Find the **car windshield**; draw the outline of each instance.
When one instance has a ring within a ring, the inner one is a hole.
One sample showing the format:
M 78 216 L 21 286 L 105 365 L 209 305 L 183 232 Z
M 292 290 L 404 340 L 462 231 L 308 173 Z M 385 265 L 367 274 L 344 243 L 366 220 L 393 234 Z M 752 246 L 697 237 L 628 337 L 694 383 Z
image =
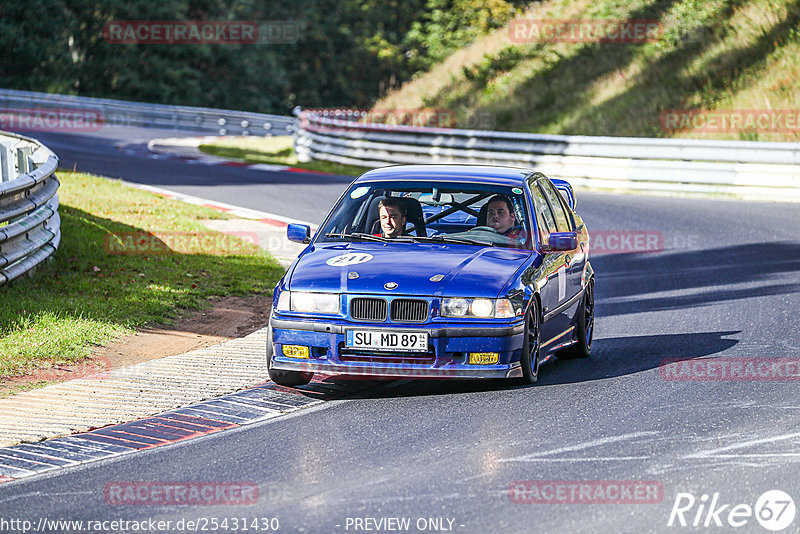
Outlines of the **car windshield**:
M 317 242 L 365 241 L 388 242 L 427 242 L 460 245 L 509 247 L 530 249 L 530 224 L 525 207 L 525 197 L 521 188 L 487 184 L 397 181 L 353 184 L 327 219 L 317 237 Z

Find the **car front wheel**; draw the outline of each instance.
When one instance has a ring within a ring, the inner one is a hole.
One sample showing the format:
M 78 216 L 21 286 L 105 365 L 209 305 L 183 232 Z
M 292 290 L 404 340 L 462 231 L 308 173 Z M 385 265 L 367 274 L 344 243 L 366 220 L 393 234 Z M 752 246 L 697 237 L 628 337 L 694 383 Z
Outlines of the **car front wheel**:
M 300 386 L 308 384 L 313 377 L 313 373 L 309 372 L 272 369 L 272 358 L 274 353 L 272 328 L 270 324 L 268 328 L 268 336 L 266 349 L 267 367 L 270 379 L 278 385 L 291 387 Z
M 524 338 L 521 360 L 520 360 L 524 382 L 530 384 L 536 383 L 538 377 L 539 361 L 539 357 L 541 346 L 541 336 L 538 303 L 534 298 L 525 319 Z

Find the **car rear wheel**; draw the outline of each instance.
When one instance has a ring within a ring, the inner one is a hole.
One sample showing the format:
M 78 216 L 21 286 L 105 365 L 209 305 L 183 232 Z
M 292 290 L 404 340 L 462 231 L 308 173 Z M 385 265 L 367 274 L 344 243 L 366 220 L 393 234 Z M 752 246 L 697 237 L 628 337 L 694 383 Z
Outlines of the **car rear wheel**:
M 272 381 L 279 385 L 292 387 L 304 385 L 308 384 L 313 377 L 313 373 L 307 372 L 272 369 L 272 358 L 274 353 L 272 328 L 270 323 L 268 330 L 268 337 L 266 347 L 267 367 L 269 376 Z
M 525 319 L 524 338 L 521 360 L 520 360 L 524 382 L 530 384 L 536 383 L 538 377 L 539 361 L 539 357 L 541 346 L 541 336 L 538 303 L 534 298 Z
M 578 310 L 576 325 L 576 343 L 558 353 L 558 358 L 585 358 L 590 356 L 593 333 L 594 315 L 594 281 L 592 278 L 585 288 L 584 295 Z

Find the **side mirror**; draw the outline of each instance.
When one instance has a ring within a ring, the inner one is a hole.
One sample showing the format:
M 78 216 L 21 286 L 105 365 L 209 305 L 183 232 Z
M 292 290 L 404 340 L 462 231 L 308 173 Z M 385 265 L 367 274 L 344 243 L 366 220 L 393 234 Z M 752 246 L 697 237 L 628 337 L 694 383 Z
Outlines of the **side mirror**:
M 549 252 L 556 251 L 568 251 L 576 249 L 578 246 L 577 232 L 554 232 L 549 234 L 547 247 L 545 247 L 545 251 Z
M 287 236 L 290 241 L 306 244 L 310 243 L 310 227 L 306 225 L 296 224 L 288 224 L 287 229 Z

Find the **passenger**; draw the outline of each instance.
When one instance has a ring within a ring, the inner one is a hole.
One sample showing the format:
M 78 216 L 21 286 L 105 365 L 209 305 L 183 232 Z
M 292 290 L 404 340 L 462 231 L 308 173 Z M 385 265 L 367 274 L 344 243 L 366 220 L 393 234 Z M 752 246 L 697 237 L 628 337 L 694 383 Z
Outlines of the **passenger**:
M 515 239 L 519 239 L 524 229 L 517 224 L 516 216 L 513 207 L 512 201 L 505 195 L 499 194 L 492 197 L 487 204 L 487 225 L 491 227 L 502 235 Z
M 379 204 L 380 225 L 382 230 L 382 237 L 387 238 L 394 238 L 405 234 L 407 210 L 405 206 L 399 198 L 395 197 L 388 197 L 381 200 Z

